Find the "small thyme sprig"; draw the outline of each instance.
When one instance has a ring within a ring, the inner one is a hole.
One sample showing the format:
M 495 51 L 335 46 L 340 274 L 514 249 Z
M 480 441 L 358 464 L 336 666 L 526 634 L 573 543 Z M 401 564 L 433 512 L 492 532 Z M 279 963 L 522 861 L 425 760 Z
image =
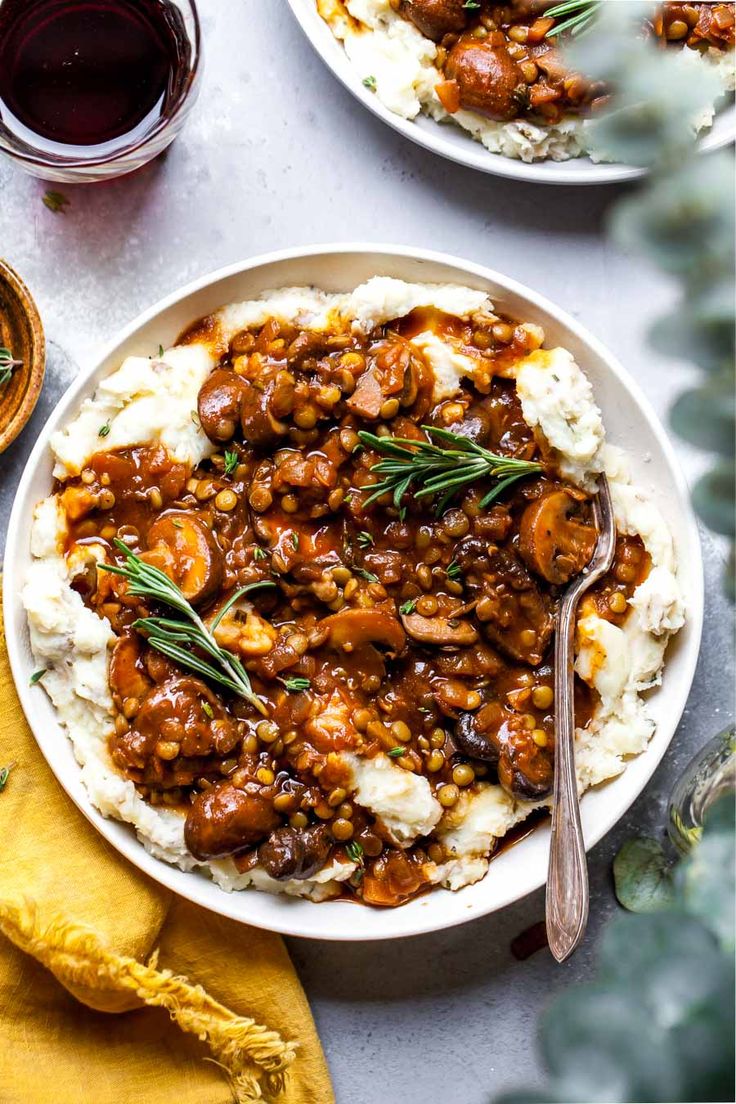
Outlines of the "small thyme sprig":
M 10 350 L 6 347 L 0 347 L 0 386 L 6 384 L 10 379 L 14 369 L 22 365 L 22 360 L 14 359 Z
M 484 508 L 496 500 L 508 487 L 519 479 L 543 471 L 540 463 L 495 454 L 467 438 L 438 427 L 421 426 L 433 441 L 418 441 L 394 437 L 379 437 L 363 430 L 358 434 L 363 444 L 386 456 L 370 469 L 382 478 L 365 502 L 365 507 L 389 492 L 397 509 L 401 509 L 403 497 L 411 491 L 416 499 L 440 495 L 435 511 L 440 515 L 454 495 L 469 484 L 482 479 L 498 480 L 496 484 L 481 500 L 480 506 Z
M 345 845 L 345 849 L 351 861 L 355 862 L 362 866 L 363 863 L 363 856 L 364 850 L 362 845 L 358 841 L 352 840 Z
M 599 7 L 601 0 L 562 0 L 564 1 L 545 11 L 543 16 L 562 20 L 547 32 L 545 37 L 550 38 L 568 32 L 574 37 L 580 36 L 590 30 Z
M 278 679 L 280 680 L 288 692 L 298 692 L 308 690 L 312 684 L 307 677 L 294 676 L 292 677 Z
M 121 541 L 116 539 L 113 543 L 126 560 L 125 565 L 100 564 L 101 569 L 127 579 L 131 595 L 162 604 L 182 615 L 178 619 L 156 616 L 138 618 L 132 626 L 145 637 L 150 645 L 181 666 L 210 680 L 248 701 L 262 713 L 266 712 L 264 703 L 253 691 L 249 677 L 239 658 L 218 644 L 214 636 L 215 630 L 232 606 L 246 593 L 260 586 L 274 586 L 274 582 L 266 581 L 253 583 L 236 590 L 220 610 L 209 626 L 204 623 L 175 583 L 160 569 L 143 561 Z M 194 648 L 199 649 L 212 659 L 212 663 L 196 654 Z

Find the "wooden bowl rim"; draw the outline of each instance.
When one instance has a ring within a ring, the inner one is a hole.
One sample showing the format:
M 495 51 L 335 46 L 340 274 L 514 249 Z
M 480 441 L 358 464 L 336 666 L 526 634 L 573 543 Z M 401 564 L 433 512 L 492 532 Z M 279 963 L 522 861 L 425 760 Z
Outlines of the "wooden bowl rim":
M 4 259 L 0 258 L 0 283 L 4 283 L 26 318 L 29 326 L 31 342 L 29 365 L 24 363 L 19 370 L 26 379 L 26 389 L 17 412 L 4 428 L 0 428 L 0 453 L 6 450 L 17 437 L 30 419 L 41 392 L 45 372 L 46 346 L 44 330 L 38 309 L 29 289 L 17 273 Z

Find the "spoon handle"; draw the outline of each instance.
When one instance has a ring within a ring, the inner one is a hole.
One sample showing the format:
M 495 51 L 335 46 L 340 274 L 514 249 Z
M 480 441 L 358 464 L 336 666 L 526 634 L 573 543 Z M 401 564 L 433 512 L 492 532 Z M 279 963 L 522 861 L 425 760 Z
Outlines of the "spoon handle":
M 561 963 L 573 952 L 583 938 L 587 923 L 589 907 L 588 875 L 585 849 L 580 816 L 574 754 L 574 696 L 573 641 L 577 595 L 571 593 L 564 597 L 560 608 L 555 647 L 555 759 L 550 852 L 546 894 L 546 925 L 549 947 L 556 960 Z

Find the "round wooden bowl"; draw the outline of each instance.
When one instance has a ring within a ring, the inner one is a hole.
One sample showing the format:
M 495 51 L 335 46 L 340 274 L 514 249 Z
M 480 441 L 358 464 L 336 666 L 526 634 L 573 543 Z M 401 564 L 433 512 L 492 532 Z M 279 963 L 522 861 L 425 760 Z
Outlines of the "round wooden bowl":
M 0 259 L 0 346 L 9 349 L 14 359 L 22 362 L 13 371 L 7 383 L 0 385 L 0 452 L 4 451 L 16 438 L 31 416 L 41 391 L 45 368 L 45 339 L 41 320 L 33 298 L 24 283 L 7 263 Z

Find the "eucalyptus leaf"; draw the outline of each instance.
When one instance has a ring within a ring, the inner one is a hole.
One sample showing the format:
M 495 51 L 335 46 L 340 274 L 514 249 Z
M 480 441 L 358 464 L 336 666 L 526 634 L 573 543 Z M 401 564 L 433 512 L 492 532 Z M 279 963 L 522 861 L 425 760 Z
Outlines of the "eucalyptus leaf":
M 612 234 L 623 247 L 645 253 L 662 269 L 685 279 L 688 285 L 696 287 L 715 279 L 732 275 L 734 250 L 733 169 L 728 153 L 686 164 L 680 171 L 661 178 L 637 196 L 616 207 L 611 222 Z
M 598 982 L 568 988 L 550 1006 L 540 1021 L 540 1046 L 550 1077 L 543 1091 L 507 1093 L 498 1104 L 537 1104 L 538 1100 L 570 1102 L 719 1101 L 734 1099 L 734 989 L 733 922 L 736 806 L 732 796 L 714 806 L 690 858 L 681 861 L 673 881 L 671 896 L 660 911 L 644 914 L 622 913 L 609 925 L 601 944 Z M 622 852 L 631 866 L 651 865 L 661 874 L 664 855 L 656 840 L 640 840 Z
M 614 107 L 585 125 L 599 156 L 649 168 L 650 174 L 637 195 L 623 197 L 615 206 L 609 226 L 618 243 L 680 279 L 684 294 L 677 311 L 655 325 L 651 339 L 656 348 L 679 359 L 687 359 L 709 372 L 720 372 L 734 387 L 734 291 L 735 245 L 734 162 L 730 151 L 701 157 L 696 138 L 698 129 L 725 100 L 716 66 L 696 65 L 689 49 L 665 48 L 640 32 L 643 22 L 652 16 L 652 3 L 602 3 L 592 31 L 560 46 L 574 68 L 615 88 Z M 683 399 L 673 415 L 675 426 L 695 445 L 729 456 L 729 417 L 706 402 L 690 397 Z M 698 509 L 706 524 L 720 533 L 733 534 L 733 482 L 720 470 L 706 477 L 697 494 Z M 733 595 L 736 583 L 732 570 L 726 576 L 727 591 Z M 732 546 L 729 562 L 736 561 Z M 694 424 L 700 412 L 703 424 Z
M 733 961 L 726 961 L 722 954 L 708 961 L 692 961 L 685 963 L 660 963 L 659 974 L 665 979 L 666 991 L 655 976 L 652 980 L 651 996 L 657 1002 L 661 1013 L 671 1012 L 674 1021 L 669 1027 L 680 1070 L 680 1098 L 687 1101 L 721 1101 L 734 1099 L 733 1073 L 735 1060 L 733 1011 L 734 979 Z
M 734 500 L 736 493 L 736 480 L 732 465 L 724 463 L 718 465 L 699 479 L 692 490 L 693 504 L 698 514 L 707 526 L 715 532 L 720 533 L 732 539 L 736 533 L 736 523 L 734 517 Z
M 494 1104 L 565 1104 L 563 1099 L 557 1095 L 552 1093 L 548 1090 L 541 1092 L 537 1090 L 530 1089 L 528 1090 L 518 1090 L 502 1094 L 494 1099 Z
M 675 311 L 657 320 L 649 331 L 649 343 L 660 352 L 678 359 L 690 361 L 709 372 L 722 373 L 732 380 L 734 360 L 736 352 L 736 286 L 732 276 L 709 286 L 707 295 L 689 295 L 677 304 Z
M 590 44 L 593 37 L 598 38 L 598 31 L 570 51 L 575 63 L 586 73 L 615 84 L 617 88 L 613 110 L 606 111 L 592 124 L 590 133 L 597 153 L 641 166 L 676 165 L 682 154 L 692 148 L 696 120 L 708 115 L 712 105 L 723 90 L 718 76 L 704 66 L 695 71 L 680 51 L 653 51 L 648 43 L 637 35 L 635 28 L 630 28 L 626 47 L 616 59 L 609 42 L 603 41 L 609 52 L 608 59 Z M 605 4 L 604 9 L 629 6 Z
M 647 913 L 619 915 L 612 920 L 605 932 L 601 943 L 599 962 L 602 977 L 619 983 L 636 984 L 651 963 L 667 958 L 684 958 L 693 954 L 706 956 L 718 948 L 712 933 L 705 928 L 699 920 L 689 915 L 682 909 Z
M 616 897 L 622 906 L 632 912 L 652 912 L 667 906 L 673 899 L 673 893 L 670 867 L 661 844 L 657 840 L 645 837 L 636 837 L 625 842 L 614 859 L 613 870 Z
M 676 1062 L 665 1033 L 652 1019 L 641 1000 L 633 1000 L 628 986 L 589 984 L 564 992 L 542 1018 L 542 1051 L 546 1064 L 556 1081 L 556 1092 L 571 1102 L 621 1101 L 669 1101 L 677 1099 L 678 1070 Z
M 606 82 L 620 80 L 622 64 L 632 69 L 640 59 L 643 45 L 639 40 L 639 29 L 651 10 L 651 4 L 643 0 L 630 0 L 625 4 L 602 3 L 597 15 L 594 33 L 565 45 L 565 55 L 577 69 Z M 625 57 L 621 51 L 611 50 L 611 42 L 616 39 L 627 41 L 628 52 Z
M 674 878 L 679 898 L 688 912 L 698 917 L 716 936 L 726 950 L 734 949 L 736 922 L 736 834 L 734 830 L 734 817 L 736 813 L 736 800 L 732 794 L 721 798 L 706 821 L 700 843 L 680 865 Z
M 710 379 L 703 387 L 684 392 L 675 403 L 670 414 L 671 425 L 681 437 L 697 447 L 711 450 L 725 456 L 733 456 L 735 447 L 736 411 L 736 396 L 733 390 L 733 382 L 728 373 L 723 373 L 718 377 Z

